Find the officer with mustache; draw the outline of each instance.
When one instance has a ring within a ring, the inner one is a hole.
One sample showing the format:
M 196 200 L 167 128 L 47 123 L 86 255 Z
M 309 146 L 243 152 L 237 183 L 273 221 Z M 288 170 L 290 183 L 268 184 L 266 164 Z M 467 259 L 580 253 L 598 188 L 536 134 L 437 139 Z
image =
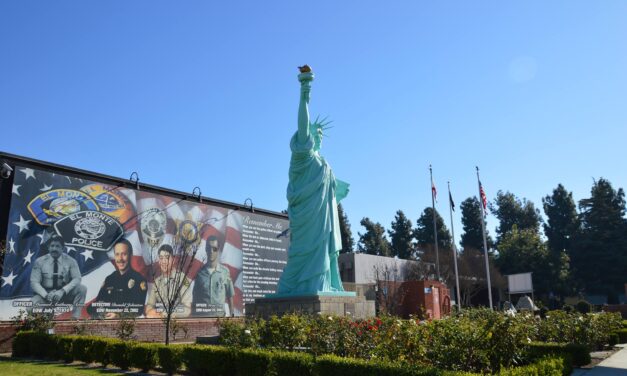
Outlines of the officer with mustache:
M 133 249 L 131 243 L 127 240 L 122 238 L 117 241 L 113 247 L 116 271 L 107 276 L 102 286 L 96 299 L 88 309 L 91 316 L 95 318 L 113 319 L 122 318 L 133 318 L 142 314 L 147 290 L 146 279 L 138 272 L 131 267 L 131 260 L 133 253 Z

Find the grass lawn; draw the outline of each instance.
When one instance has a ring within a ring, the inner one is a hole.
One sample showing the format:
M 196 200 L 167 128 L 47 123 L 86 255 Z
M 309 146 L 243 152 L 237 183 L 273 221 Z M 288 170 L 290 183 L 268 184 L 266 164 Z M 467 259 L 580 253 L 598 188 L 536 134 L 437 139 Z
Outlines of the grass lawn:
M 120 375 L 124 374 L 113 371 L 95 368 L 86 368 L 81 364 L 65 364 L 45 362 L 16 360 L 4 358 L 0 358 L 0 375 L 5 376 L 13 375 L 28 376 L 63 376 L 86 375 Z

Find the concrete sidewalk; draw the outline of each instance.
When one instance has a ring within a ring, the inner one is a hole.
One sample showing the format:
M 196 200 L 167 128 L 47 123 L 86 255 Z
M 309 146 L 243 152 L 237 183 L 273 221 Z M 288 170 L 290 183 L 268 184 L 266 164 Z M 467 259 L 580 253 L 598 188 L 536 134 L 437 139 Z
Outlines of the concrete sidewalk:
M 608 376 L 612 375 L 617 376 L 627 376 L 627 345 L 617 345 L 623 348 L 591 369 L 576 369 L 571 376 Z

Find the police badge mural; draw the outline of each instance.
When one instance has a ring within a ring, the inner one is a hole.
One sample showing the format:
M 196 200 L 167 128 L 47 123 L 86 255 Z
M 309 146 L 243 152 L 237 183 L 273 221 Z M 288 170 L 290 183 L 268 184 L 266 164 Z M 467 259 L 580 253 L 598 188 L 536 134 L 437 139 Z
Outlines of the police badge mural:
M 153 317 L 148 315 L 148 301 L 156 295 L 151 289 L 155 282 L 151 271 L 159 267 L 157 253 L 164 246 L 179 247 L 174 253 L 183 251 L 194 255 L 189 269 L 177 271 L 184 273 L 189 296 L 181 313 L 198 317 L 209 317 L 244 314 L 244 302 L 252 299 L 254 294 L 271 289 L 277 278 L 268 274 L 270 269 L 259 260 L 260 269 L 244 276 L 244 268 L 256 264 L 250 261 L 256 254 L 268 258 L 276 258 L 268 253 L 270 249 L 283 249 L 282 254 L 287 254 L 283 238 L 274 239 L 276 235 L 244 221 L 240 212 L 231 208 L 186 200 L 179 197 L 128 188 L 121 184 L 108 184 L 65 174 L 52 168 L 48 171 L 16 166 L 9 209 L 0 208 L 8 217 L 8 222 L 3 273 L 0 280 L 0 320 L 8 320 L 21 310 L 52 315 L 56 319 L 108 319 Z M 243 238 L 244 227 L 248 233 L 257 231 L 263 238 Z M 272 223 L 279 222 L 286 228 L 287 221 L 280 218 L 267 217 Z

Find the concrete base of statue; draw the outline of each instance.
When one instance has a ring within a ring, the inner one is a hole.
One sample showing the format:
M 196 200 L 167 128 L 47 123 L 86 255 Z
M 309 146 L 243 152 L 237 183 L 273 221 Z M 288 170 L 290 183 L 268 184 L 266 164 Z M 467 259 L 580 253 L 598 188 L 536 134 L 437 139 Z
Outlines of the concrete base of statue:
M 246 304 L 246 315 L 249 317 L 255 317 L 268 318 L 273 315 L 279 316 L 291 313 L 316 314 L 323 315 L 346 316 L 361 319 L 375 316 L 375 305 L 374 301 L 368 301 L 362 296 L 356 296 L 354 292 L 337 292 L 333 293 L 319 293 L 315 295 L 308 295 L 304 296 L 271 294 L 263 298 L 257 298 L 253 304 Z

